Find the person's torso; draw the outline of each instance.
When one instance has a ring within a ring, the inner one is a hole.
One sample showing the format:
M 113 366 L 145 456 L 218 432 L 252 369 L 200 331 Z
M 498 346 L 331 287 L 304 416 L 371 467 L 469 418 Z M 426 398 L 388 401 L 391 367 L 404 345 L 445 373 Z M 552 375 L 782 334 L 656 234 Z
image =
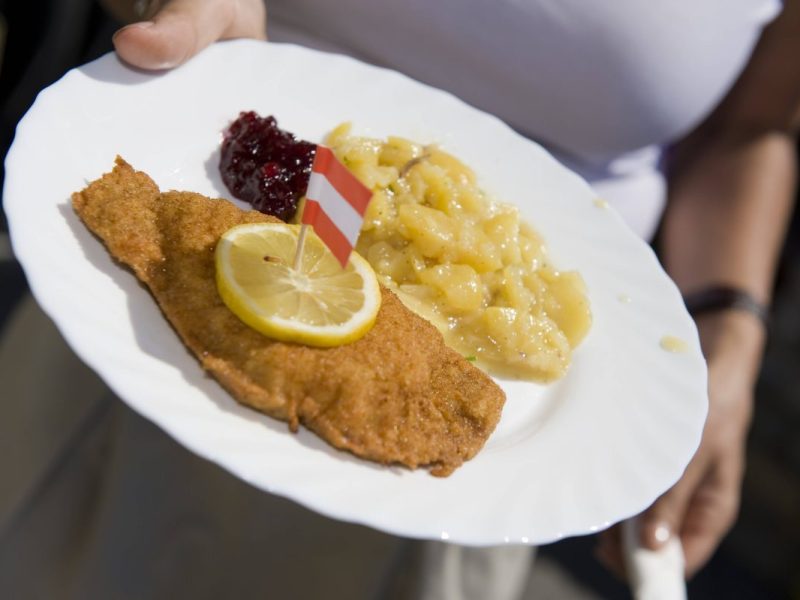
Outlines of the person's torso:
M 743 68 L 763 27 L 781 9 L 778 0 L 656 0 L 652 2 L 621 0 L 611 3 L 594 3 L 572 0 L 403 0 L 269 0 L 270 39 L 290 41 L 347 54 L 406 73 L 416 79 L 452 92 L 467 102 L 495 114 L 526 135 L 538 141 L 596 185 L 614 202 L 616 195 L 663 195 L 663 181 L 640 189 L 617 185 L 627 177 L 656 172 L 657 147 L 677 138 L 701 121 L 720 101 Z M 643 237 L 652 233 L 662 198 L 633 202 L 645 214 L 628 219 Z M 602 190 L 605 181 L 612 189 Z

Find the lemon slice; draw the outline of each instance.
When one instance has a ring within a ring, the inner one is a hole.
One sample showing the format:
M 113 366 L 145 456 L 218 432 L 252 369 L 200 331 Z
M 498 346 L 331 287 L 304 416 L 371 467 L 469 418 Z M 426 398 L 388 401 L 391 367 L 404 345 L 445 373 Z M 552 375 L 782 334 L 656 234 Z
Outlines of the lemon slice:
M 215 255 L 217 287 L 224 302 L 232 312 L 252 328 L 272 338 L 316 346 L 335 346 L 355 341 L 367 333 L 375 321 L 380 306 L 381 292 L 374 272 L 367 261 L 353 251 L 345 269 L 310 228 L 306 237 L 301 262 L 297 270 L 292 268 L 300 226 L 281 223 L 253 223 L 236 226 L 225 232 L 218 242 Z

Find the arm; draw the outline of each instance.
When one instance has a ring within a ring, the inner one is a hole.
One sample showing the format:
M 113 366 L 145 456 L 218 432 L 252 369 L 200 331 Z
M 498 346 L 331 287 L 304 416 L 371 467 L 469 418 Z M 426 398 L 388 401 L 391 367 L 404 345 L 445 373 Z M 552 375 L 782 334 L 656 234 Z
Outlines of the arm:
M 800 0 L 787 0 L 783 14 L 765 31 L 749 63 L 733 90 L 706 122 L 672 149 L 669 174 L 669 198 L 662 229 L 662 256 L 666 268 L 685 295 L 718 284 L 732 285 L 746 291 L 762 303 L 769 303 L 776 265 L 790 214 L 796 181 L 795 135 L 800 114 L 800 77 L 795 60 L 800 54 Z M 760 365 L 765 336 L 764 326 L 753 313 L 730 309 L 700 316 L 697 323 L 709 369 L 709 412 L 701 444 L 681 480 L 641 516 L 642 544 L 655 550 L 673 534 L 680 535 L 686 559 L 686 576 L 691 576 L 709 559 L 737 516 L 744 466 L 745 444 L 752 411 L 753 392 Z M 617 571 L 621 565 L 618 548 L 609 535 L 601 544 L 600 555 Z
M 671 180 L 670 207 L 665 217 L 663 233 L 663 254 L 665 266 L 685 294 L 722 282 L 743 289 L 764 303 L 769 301 L 776 262 L 791 208 L 795 176 L 794 143 L 786 132 L 763 131 L 750 135 L 723 137 L 706 141 Z M 744 466 L 744 448 L 752 410 L 753 392 L 758 374 L 765 337 L 764 327 L 756 315 L 736 309 L 700 316 L 697 323 L 709 368 L 709 412 L 701 446 L 682 479 L 645 514 L 642 526 L 646 547 L 658 548 L 656 533 L 659 527 L 681 535 L 689 576 L 705 563 L 736 518 Z

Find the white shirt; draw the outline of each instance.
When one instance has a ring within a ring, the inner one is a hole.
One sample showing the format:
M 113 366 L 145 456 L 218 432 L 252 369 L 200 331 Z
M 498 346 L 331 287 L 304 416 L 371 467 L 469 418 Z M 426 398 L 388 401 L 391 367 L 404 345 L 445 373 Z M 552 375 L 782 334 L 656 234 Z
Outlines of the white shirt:
M 345 54 L 397 70 L 426 83 L 451 91 L 467 102 L 492 113 L 541 144 L 594 185 L 598 193 L 610 201 L 639 235 L 648 239 L 655 229 L 665 200 L 665 183 L 658 166 L 661 147 L 695 127 L 720 101 L 744 67 L 764 25 L 777 15 L 781 7 L 779 0 L 616 0 L 612 2 L 557 0 L 269 0 L 269 39 L 287 41 Z

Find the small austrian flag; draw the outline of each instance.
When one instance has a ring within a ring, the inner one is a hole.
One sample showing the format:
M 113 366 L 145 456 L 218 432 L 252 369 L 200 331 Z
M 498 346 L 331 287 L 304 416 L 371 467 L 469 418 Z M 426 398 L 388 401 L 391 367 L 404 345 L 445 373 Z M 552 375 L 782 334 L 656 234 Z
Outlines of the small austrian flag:
M 304 209 L 301 220 L 303 224 L 311 224 L 318 235 L 344 267 L 358 238 L 366 209 L 371 197 L 371 191 L 365 186 L 339 162 L 329 148 L 318 145 L 309 181 Z

